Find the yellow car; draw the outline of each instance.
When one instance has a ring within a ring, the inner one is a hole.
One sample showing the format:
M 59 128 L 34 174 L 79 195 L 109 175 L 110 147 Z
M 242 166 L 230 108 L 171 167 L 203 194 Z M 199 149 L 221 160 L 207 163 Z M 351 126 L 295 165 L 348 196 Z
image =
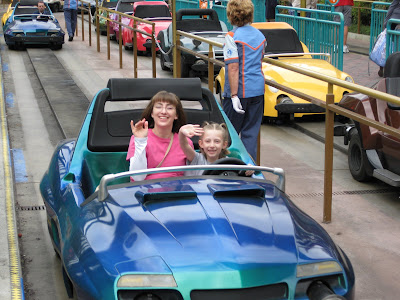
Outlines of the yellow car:
M 5 24 L 8 19 L 11 15 L 13 11 L 16 4 L 17 2 L 18 4 L 19 0 L 13 0 L 12 3 L 10 3 L 8 7 L 6 12 L 3 14 L 2 19 L 2 26 L 4 27 Z
M 282 22 L 252 23 L 252 25 L 265 35 L 267 42 L 265 53 L 268 57 L 276 58 L 289 64 L 351 82 L 353 82 L 352 77 L 331 65 L 328 61 L 321 59 L 314 59 L 306 46 L 300 41 L 296 32 L 289 24 Z M 264 116 L 271 118 L 284 118 L 285 116 L 296 117 L 301 117 L 307 114 L 312 114 L 325 112 L 322 108 L 309 102 L 271 86 L 265 85 L 265 95 Z M 319 80 L 285 69 L 263 62 L 262 66 L 265 78 L 294 89 L 301 92 L 319 99 L 325 100 L 327 91 L 327 84 Z M 222 98 L 225 80 L 225 68 L 222 68 L 215 80 L 216 93 Z M 339 102 L 345 94 L 352 91 L 334 85 L 334 98 L 335 103 Z M 287 56 L 283 55 L 294 54 Z

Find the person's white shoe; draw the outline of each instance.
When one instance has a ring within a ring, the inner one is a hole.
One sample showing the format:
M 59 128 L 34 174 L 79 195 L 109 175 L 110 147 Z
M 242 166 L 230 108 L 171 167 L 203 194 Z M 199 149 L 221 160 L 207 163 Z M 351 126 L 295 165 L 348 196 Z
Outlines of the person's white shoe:
M 344 45 L 343 48 L 343 53 L 349 53 L 349 50 L 347 45 Z

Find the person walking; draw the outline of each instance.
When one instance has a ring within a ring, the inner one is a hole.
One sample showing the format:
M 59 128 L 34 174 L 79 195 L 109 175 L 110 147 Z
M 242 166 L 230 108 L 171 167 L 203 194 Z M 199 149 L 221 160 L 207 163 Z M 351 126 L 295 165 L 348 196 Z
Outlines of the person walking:
M 64 13 L 67 30 L 69 37 L 68 41 L 73 41 L 74 34 L 76 29 L 77 21 L 77 12 L 78 0 L 65 0 L 64 3 Z
M 277 4 L 277 0 L 265 0 L 265 4 L 266 10 L 265 8 L 266 21 L 269 22 L 274 22 L 275 20 L 275 9 L 278 3 Z
M 389 19 L 400 19 L 400 0 L 393 0 L 391 4 L 388 9 L 387 14 L 384 21 L 383 29 L 386 29 Z M 397 24 L 393 23 L 390 29 L 392 30 L 396 30 L 400 31 L 400 24 Z M 378 76 L 383 77 L 384 73 L 384 67 L 380 66 L 380 68 L 378 72 Z
M 348 49 L 347 43 L 348 29 L 352 22 L 352 6 L 354 5 L 353 0 L 339 0 L 337 4 L 335 6 L 335 12 L 340 12 L 343 14 L 344 18 L 344 27 L 343 48 L 343 53 L 349 53 L 349 47 Z M 339 23 L 340 20 L 338 16 L 335 16 L 335 21 Z
M 266 43 L 264 35 L 257 29 L 251 26 L 253 19 L 254 11 L 254 7 L 251 0 L 230 0 L 227 5 L 227 16 L 229 21 L 234 27 L 225 37 L 225 41 L 223 49 L 225 65 L 226 65 L 223 108 L 235 129 L 241 136 L 242 141 L 248 152 L 255 161 L 257 158 L 257 143 L 258 133 L 260 129 L 264 107 L 264 92 L 265 84 L 264 75 L 262 69 L 262 60 Z

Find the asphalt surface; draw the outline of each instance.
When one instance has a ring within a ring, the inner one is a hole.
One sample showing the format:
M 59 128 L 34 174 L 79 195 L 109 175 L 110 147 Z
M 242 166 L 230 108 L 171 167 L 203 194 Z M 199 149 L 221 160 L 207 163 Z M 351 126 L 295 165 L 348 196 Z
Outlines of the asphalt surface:
M 356 274 L 356 291 L 357 299 L 367 300 L 380 299 L 398 299 L 399 290 L 396 277 L 400 274 L 400 241 L 398 237 L 400 209 L 398 192 L 381 183 L 360 184 L 352 179 L 347 166 L 346 157 L 342 151 L 334 150 L 333 223 L 322 225 L 351 258 Z M 123 69 L 118 69 L 118 53 L 114 44 L 112 49 L 111 60 L 107 60 L 104 37 L 102 37 L 102 48 L 100 54 L 96 50 L 95 38 L 92 42 L 92 47 L 88 47 L 88 34 L 84 34 L 86 41 L 82 41 L 80 33 L 71 43 L 67 41 L 61 51 L 53 51 L 46 49 L 29 49 L 28 53 L 42 87 L 55 115 L 60 116 L 57 120 L 65 138 L 77 136 L 83 116 L 89 102 L 101 87 L 105 87 L 109 77 L 133 77 L 133 62 L 132 55 L 124 54 Z M 299 125 L 307 135 L 300 134 L 295 128 L 289 126 L 263 125 L 261 136 L 261 164 L 276 167 L 281 167 L 287 171 L 287 192 L 296 204 L 318 221 L 322 220 L 323 187 L 323 166 L 324 155 L 320 141 L 313 138 L 313 134 L 323 138 L 323 127 L 320 122 L 304 122 Z M 364 53 L 370 44 L 364 40 L 350 37 L 348 45 L 351 52 L 344 55 L 344 71 L 350 74 L 358 84 L 372 88 L 380 79 L 377 74 L 378 68 Z M 15 284 L 11 282 L 9 251 L 10 244 L 6 229 L 7 224 L 0 222 L 0 254 L 2 258 L 0 266 L 0 299 L 12 299 L 11 294 Z M 141 56 L 138 67 L 139 77 L 151 77 L 151 58 Z M 6 173 L 0 172 L 0 199 L 6 199 Z M 0 158 L 0 169 L 7 170 L 7 158 L 3 154 Z M 161 71 L 157 60 L 157 74 L 162 77 L 171 77 L 169 73 Z M 8 218 L 1 214 L 7 210 L 0 209 L 0 220 L 4 222 Z M 2 59 L 7 51 L 2 45 L 1 51 Z M 2 145 L 9 138 L 2 133 Z M 59 21 L 63 24 L 63 15 L 58 14 Z M 48 60 L 43 61 L 41 56 L 45 53 Z M 55 73 L 48 73 L 50 65 L 53 69 Z M 2 118 L 5 127 L 9 121 Z M 75 118 L 73 122 L 68 121 L 68 117 Z M 336 140 L 337 146 L 341 144 L 341 140 Z M 67 104 L 63 99 L 70 99 Z M 74 107 L 80 108 L 75 112 Z

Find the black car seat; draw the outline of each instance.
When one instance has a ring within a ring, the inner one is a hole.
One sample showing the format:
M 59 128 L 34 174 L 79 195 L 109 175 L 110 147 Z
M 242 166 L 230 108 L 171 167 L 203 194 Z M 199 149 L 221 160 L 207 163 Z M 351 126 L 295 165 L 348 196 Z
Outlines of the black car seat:
M 400 96 L 400 52 L 395 52 L 388 57 L 386 63 L 384 70 L 384 75 L 386 82 L 386 92 L 391 95 Z M 400 110 L 400 106 L 395 104 L 389 103 L 388 104 L 391 109 L 393 109 Z

